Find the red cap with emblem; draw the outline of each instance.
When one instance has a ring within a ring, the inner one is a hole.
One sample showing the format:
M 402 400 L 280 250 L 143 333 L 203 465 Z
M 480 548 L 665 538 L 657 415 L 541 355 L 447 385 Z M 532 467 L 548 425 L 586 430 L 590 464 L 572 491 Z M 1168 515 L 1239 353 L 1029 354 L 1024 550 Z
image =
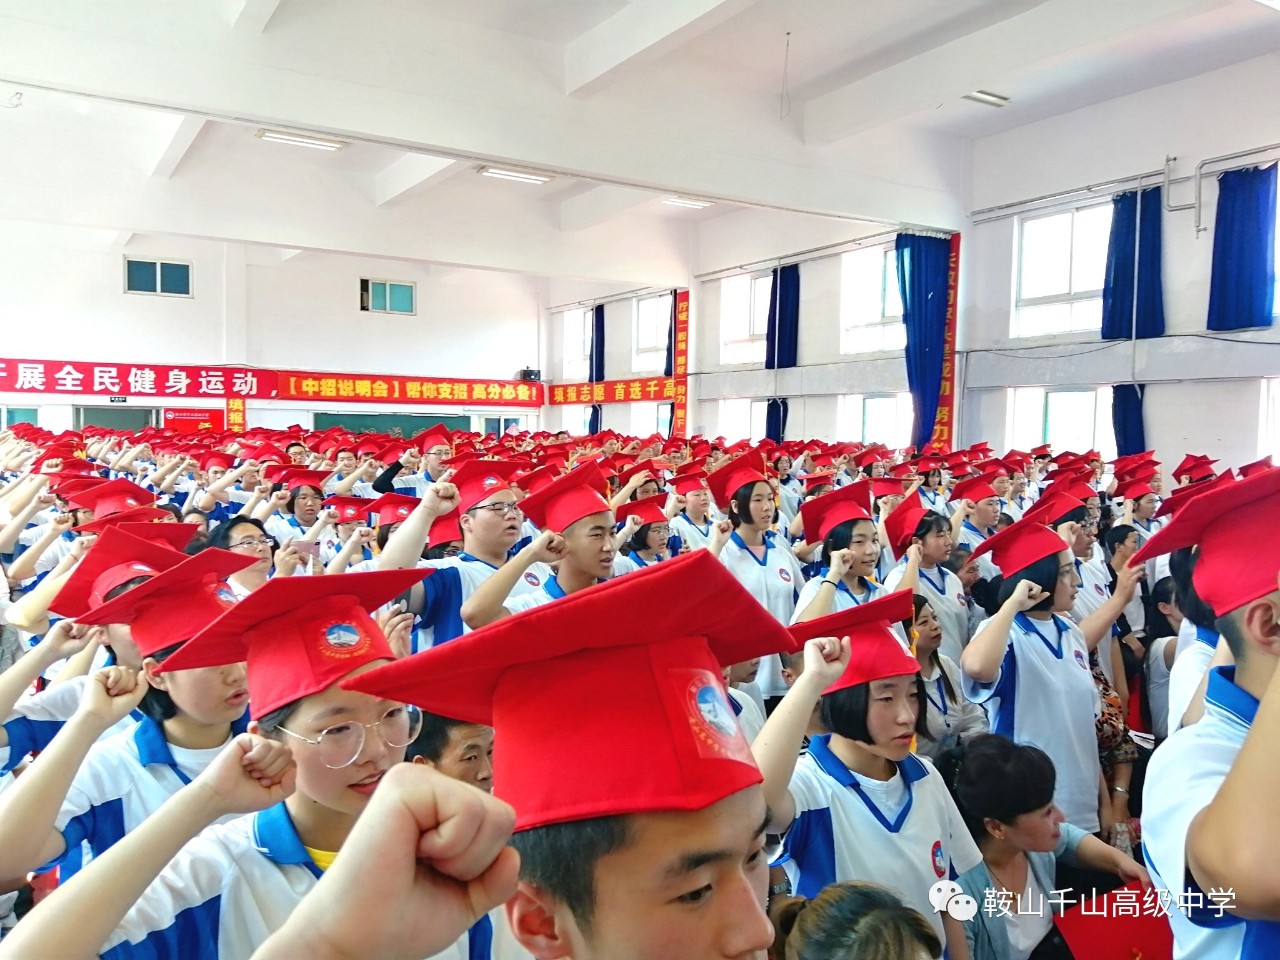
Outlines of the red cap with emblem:
M 495 727 L 494 792 L 517 810 L 517 831 L 558 823 L 642 812 L 700 810 L 762 780 L 726 697 L 720 675 L 722 666 L 789 649 L 791 640 L 785 630 L 709 551 L 699 550 L 499 621 L 451 642 L 343 681 L 345 688 L 412 703 L 437 714 Z M 617 611 L 644 608 L 645 618 L 618 618 Z M 618 709 L 618 690 L 626 688 L 626 709 Z M 547 763 L 548 750 L 558 750 L 556 764 Z M 569 741 L 579 745 L 573 752 L 560 749 Z
M 460 467 L 450 480 L 458 489 L 459 501 L 458 509 L 461 513 L 465 513 L 482 503 L 495 493 L 507 491 L 510 478 L 519 470 L 519 465 L 509 461 L 495 460 L 470 460 Z
M 884 519 L 884 525 L 889 544 L 894 556 L 900 558 L 905 555 L 914 534 L 927 513 L 931 512 L 923 504 L 917 494 L 903 499 Z
M 795 624 L 787 629 L 793 640 L 792 652 L 799 652 L 808 640 L 819 637 L 850 637 L 852 656 L 849 664 L 842 676 L 824 691 L 824 695 L 863 684 L 894 677 L 919 673 L 919 663 L 892 628 L 894 624 L 913 619 L 914 605 L 911 590 L 901 590 L 883 597 L 816 619 Z
M 166 672 L 246 661 L 251 715 L 256 720 L 284 706 L 329 687 L 359 667 L 395 657 L 371 613 L 429 575 L 430 570 L 412 569 L 345 574 L 338 577 L 288 577 L 272 579 L 212 622 L 206 620 L 201 630 L 160 666 Z
M 643 524 L 666 523 L 668 519 L 663 509 L 667 499 L 667 494 L 658 494 L 624 504 L 617 509 L 615 517 L 617 522 L 623 523 L 631 516 L 636 516 L 640 518 Z
M 453 447 L 453 434 L 442 423 L 429 428 L 414 438 L 414 443 L 421 452 L 425 453 L 435 448 L 444 447 L 448 448 L 451 454 Z
M 282 478 L 283 488 L 291 493 L 302 487 L 309 486 L 322 491 L 325 483 L 333 473 L 317 470 L 299 470 L 286 471 Z
M 118 479 L 95 485 L 77 492 L 70 502 L 76 507 L 93 510 L 95 520 L 101 520 L 113 515 L 135 508 L 153 504 L 156 499 L 155 495 L 139 485 L 124 479 Z
M 174 519 L 170 512 L 155 507 L 143 506 L 120 511 L 75 527 L 75 531 L 82 534 L 98 534 L 113 526 L 122 525 L 135 525 L 160 521 L 173 521 Z M 180 524 L 170 523 L 176 526 Z
M 325 508 L 335 510 L 338 514 L 338 523 L 365 522 L 373 507 L 374 502 L 366 498 L 347 496 L 330 496 L 321 504 Z
M 869 484 L 859 482 L 822 495 L 802 503 L 800 509 L 803 521 L 805 542 L 811 545 L 821 543 L 834 528 L 848 521 L 871 519 L 868 509 Z
M 562 533 L 575 522 L 591 515 L 609 511 L 610 507 L 601 494 L 606 481 L 595 463 L 588 463 L 560 477 L 539 490 L 528 495 L 520 504 L 524 513 L 539 529 Z
M 366 510 L 370 513 L 376 514 L 378 525 L 388 524 L 405 521 L 421 501 L 415 497 L 394 493 L 388 493 L 367 504 Z
M 78 622 L 86 624 L 124 623 L 130 625 L 132 638 L 141 656 L 147 657 L 190 639 L 236 603 L 235 595 L 223 580 L 227 577 L 251 565 L 257 558 L 213 548 L 205 550 L 80 617 Z
M 1068 546 L 1058 534 L 1041 523 L 1023 519 L 983 540 L 973 551 L 970 559 L 975 560 L 981 556 L 990 553 L 992 562 L 1006 578 L 1027 568 L 1037 561 L 1067 550 Z
M 116 527 L 108 529 L 99 537 L 67 579 L 49 606 L 50 610 L 63 617 L 78 618 L 106 602 L 106 595 L 123 584 L 140 577 L 153 577 L 185 561 L 187 557 L 177 550 L 132 536 Z

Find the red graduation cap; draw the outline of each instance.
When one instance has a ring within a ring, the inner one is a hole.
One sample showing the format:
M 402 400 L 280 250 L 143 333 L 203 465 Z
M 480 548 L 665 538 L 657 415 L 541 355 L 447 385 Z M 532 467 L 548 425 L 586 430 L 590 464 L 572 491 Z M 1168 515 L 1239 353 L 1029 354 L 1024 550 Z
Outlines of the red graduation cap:
M 465 513 L 483 503 L 493 494 L 509 489 L 508 482 L 519 468 L 517 464 L 501 460 L 472 460 L 463 464 L 449 480 L 458 488 L 460 512 Z
M 793 653 L 801 650 L 807 640 L 822 636 L 850 637 L 852 658 L 842 676 L 824 691 L 824 696 L 848 688 L 892 677 L 917 674 L 920 670 L 919 663 L 909 649 L 892 629 L 893 624 L 914 618 L 913 592 L 909 590 L 900 590 L 870 602 L 812 620 L 792 625 L 787 629 L 793 640 Z
M 48 475 L 50 489 L 62 499 L 70 501 L 79 492 L 100 484 L 108 482 L 105 478 L 77 473 L 60 472 L 62 473 Z
M 187 557 L 179 551 L 135 537 L 111 527 L 100 536 L 77 565 L 50 604 L 49 609 L 63 617 L 78 618 L 106 602 L 106 595 L 128 581 L 141 577 L 152 577 L 185 561 Z
M 953 489 L 951 500 L 958 502 L 968 500 L 977 503 L 983 500 L 994 498 L 998 499 L 998 495 L 991 485 L 987 476 L 980 476 L 957 483 Z
M 174 517 L 170 512 L 158 508 L 143 506 L 120 511 L 73 528 L 76 532 L 83 534 L 98 534 L 113 526 L 124 524 L 134 525 L 143 523 L 174 522 Z
M 1135 565 L 1155 556 L 1198 545 L 1199 550 L 1193 578 L 1197 592 L 1219 617 L 1277 589 L 1277 575 L 1280 571 L 1280 548 L 1272 538 L 1258 538 L 1258 531 L 1273 528 L 1280 520 L 1280 469 L 1274 469 L 1243 480 L 1223 485 L 1191 498 L 1166 525 L 1148 540 L 1129 562 Z M 1239 548 L 1247 543 L 1252 548 L 1246 553 Z
M 1211 481 L 1175 487 L 1171 492 L 1162 502 L 1155 516 L 1162 517 L 1171 514 L 1176 514 L 1181 508 L 1186 506 L 1194 497 L 1236 483 L 1236 478 L 1229 469 Z M 1254 476 L 1259 475 L 1256 471 Z
M 883 520 L 890 547 L 896 557 L 903 557 L 908 549 L 912 537 L 926 514 L 930 512 L 924 505 L 917 494 L 903 499 Z
M 1145 479 L 1135 479 L 1124 482 L 1116 487 L 1116 496 L 1127 501 L 1136 501 L 1149 494 L 1156 493 Z
M 121 623 L 130 625 L 132 638 L 142 656 L 146 657 L 190 639 L 237 602 L 235 595 L 224 582 L 225 578 L 251 565 L 256 558 L 211 547 L 154 576 L 150 580 L 81 616 L 79 622 L 89 624 Z M 239 662 L 234 659 L 223 662 Z
M 600 492 L 605 486 L 605 480 L 595 463 L 587 463 L 558 478 L 537 491 L 528 495 L 521 503 L 522 511 L 539 529 L 562 533 L 572 524 L 590 515 L 610 511 L 610 507 Z
M 805 542 L 809 544 L 820 544 L 833 529 L 843 523 L 854 520 L 871 520 L 868 508 L 868 490 L 866 485 L 860 483 L 847 486 L 806 501 L 801 504 L 800 510 L 803 521 Z
M 368 504 L 365 510 L 377 516 L 378 526 L 405 521 L 420 502 L 419 498 L 392 492 L 385 494 Z
M 640 517 L 643 524 L 666 523 L 668 519 L 663 510 L 667 498 L 666 494 L 658 494 L 624 504 L 617 509 L 615 516 L 616 522 L 623 523 L 632 515 Z
M 184 550 L 194 537 L 197 531 L 196 525 L 191 523 L 157 522 L 112 522 L 104 530 L 115 530 L 152 543 L 180 552 Z M 115 515 L 110 521 L 117 521 L 120 515 Z M 172 516 L 165 511 L 159 511 L 167 517 Z
M 981 542 L 973 551 L 971 560 L 989 553 L 994 564 L 1007 579 L 1038 561 L 1066 550 L 1068 546 L 1058 534 L 1041 523 L 1024 519 L 994 534 Z
M 1023 515 L 1022 520 L 1035 522 L 1048 526 L 1053 526 L 1057 520 L 1072 512 L 1086 506 L 1083 502 L 1065 491 L 1055 491 L 1044 495 L 1031 507 Z
M 519 488 L 527 493 L 531 493 L 545 486 L 551 482 L 559 475 L 559 471 L 556 467 L 548 465 L 537 468 L 513 477 L 514 481 Z
M 517 809 L 517 831 L 563 822 L 644 812 L 700 810 L 762 780 L 728 702 L 720 678 L 721 666 L 789 649 L 790 637 L 712 554 L 699 550 L 502 620 L 453 641 L 345 680 L 345 688 L 413 703 L 437 714 L 495 727 L 494 792 Z M 618 690 L 626 689 L 626 708 L 618 709 Z M 642 610 L 645 617 L 618 616 L 620 611 Z M 556 763 L 547 763 L 548 751 L 556 752 Z
M 160 666 L 166 672 L 246 661 L 251 716 L 256 720 L 290 703 L 325 689 L 361 666 L 395 657 L 371 613 L 429 575 L 431 570 L 411 569 L 344 574 L 339 577 L 289 577 L 272 579 L 202 629 Z
M 707 482 L 707 474 L 703 470 L 695 468 L 678 475 L 672 480 L 672 488 L 677 495 L 684 496 L 695 490 L 708 489 Z
M 233 455 L 220 451 L 209 451 L 200 456 L 198 464 L 201 470 L 206 471 L 214 469 L 230 470 L 235 460 Z
M 155 495 L 139 485 L 125 479 L 117 479 L 94 485 L 78 492 L 71 502 L 77 507 L 92 510 L 97 521 L 124 511 L 153 504 L 156 499 Z
M 404 441 L 400 441 L 383 447 L 371 452 L 372 459 L 383 464 L 389 464 L 393 463 L 399 459 L 411 445 Z
M 264 443 L 257 447 L 244 453 L 244 459 L 253 460 L 259 463 L 273 462 L 279 464 L 287 464 L 291 462 L 289 456 L 277 446 L 269 443 Z M 298 442 L 290 439 L 289 443 Z
M 427 546 L 432 548 L 463 539 L 460 523 L 460 514 L 456 509 L 448 513 L 437 516 L 428 531 Z
M 621 473 L 620 478 L 624 483 L 633 476 L 643 471 L 648 471 L 652 478 L 660 483 L 662 482 L 662 471 L 673 469 L 673 465 L 668 461 L 657 458 L 652 458 L 642 461 L 636 462 Z
M 827 470 L 810 473 L 803 477 L 803 482 L 806 493 L 811 493 L 818 488 L 822 486 L 829 486 L 833 484 L 835 475 L 834 471 Z
M 1272 458 L 1271 454 L 1266 457 L 1248 464 L 1239 467 L 1238 471 L 1241 477 L 1246 479 L 1252 476 L 1265 471 L 1273 467 Z
M 736 461 L 709 474 L 707 480 L 708 486 L 716 503 L 725 508 L 733 497 L 742 487 L 761 482 L 767 482 L 762 472 L 746 462 L 740 463 Z
M 298 469 L 286 472 L 282 479 L 283 486 L 287 491 L 292 492 L 304 486 L 309 486 L 322 491 L 325 483 L 332 474 L 328 471 Z
M 374 501 L 366 498 L 334 495 L 327 498 L 321 505 L 325 508 L 337 511 L 339 518 L 337 523 L 364 522 L 371 511 Z
M 1204 461 L 1191 465 L 1184 474 L 1185 478 L 1190 482 L 1195 483 L 1213 479 L 1216 475 L 1211 465 L 1214 461 Z
M 1168 919 L 1158 911 L 1130 910 L 1128 905 L 1138 903 L 1149 891 L 1145 891 L 1135 882 L 1102 895 L 1091 898 L 1087 914 L 1082 902 L 1055 919 L 1055 923 L 1073 956 L 1098 960 L 1159 960 L 1173 956 L 1173 934 Z M 1126 910 L 1118 909 L 1121 902 L 1126 904 Z
M 419 451 L 424 453 L 433 448 L 439 446 L 448 447 L 451 454 L 454 448 L 454 434 L 442 424 L 436 424 L 416 436 L 413 441 Z

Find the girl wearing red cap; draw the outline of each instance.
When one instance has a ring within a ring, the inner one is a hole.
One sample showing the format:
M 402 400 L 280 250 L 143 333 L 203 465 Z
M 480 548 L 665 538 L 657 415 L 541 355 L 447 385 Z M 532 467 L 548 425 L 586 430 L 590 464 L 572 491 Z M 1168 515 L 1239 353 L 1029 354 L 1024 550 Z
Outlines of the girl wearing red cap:
M 945 517 L 950 517 L 950 507 L 941 469 L 936 468 L 926 471 L 918 491 L 921 501 L 928 509 Z
M 939 653 L 942 634 L 941 627 L 932 607 L 925 598 L 917 594 L 913 598 L 914 615 L 912 620 L 903 622 L 920 667 L 926 699 L 924 706 L 926 712 L 929 737 L 917 741 L 916 754 L 934 759 L 944 752 L 974 737 L 988 732 L 989 727 L 986 715 L 980 706 L 969 701 L 961 694 L 962 674 L 956 661 Z

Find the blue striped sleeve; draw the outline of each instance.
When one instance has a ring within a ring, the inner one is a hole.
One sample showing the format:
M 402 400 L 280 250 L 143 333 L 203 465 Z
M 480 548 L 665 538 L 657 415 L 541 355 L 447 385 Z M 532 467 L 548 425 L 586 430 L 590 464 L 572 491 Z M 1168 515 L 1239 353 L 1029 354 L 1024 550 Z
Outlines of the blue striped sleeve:
M 219 935 L 221 896 L 215 897 L 181 911 L 167 927 L 149 932 L 142 940 L 136 942 L 124 941 L 100 953 L 101 960 L 219 960 Z

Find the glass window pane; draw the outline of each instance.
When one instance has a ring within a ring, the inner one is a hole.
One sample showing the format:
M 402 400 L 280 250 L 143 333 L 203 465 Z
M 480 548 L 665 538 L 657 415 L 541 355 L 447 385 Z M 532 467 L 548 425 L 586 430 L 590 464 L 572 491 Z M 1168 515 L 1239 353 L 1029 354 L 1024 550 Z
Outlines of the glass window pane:
M 629 405 L 631 409 L 631 433 L 637 436 L 644 437 L 655 432 L 657 427 L 658 411 L 659 404 L 655 402 L 637 402 Z
M 758 442 L 764 438 L 766 433 L 767 413 L 767 401 L 751 401 L 750 408 L 750 431 L 748 435 L 753 442 Z M 726 439 L 730 442 L 734 442 L 734 438 L 726 435 Z
M 393 283 L 389 285 L 390 289 L 389 308 L 391 312 L 410 314 L 414 312 L 414 288 L 410 285 Z
M 1051 439 L 1055 447 L 1083 453 L 1094 445 L 1095 407 L 1096 396 L 1092 390 L 1084 391 L 1047 391 L 1045 397 L 1045 435 Z
M 883 317 L 901 317 L 903 313 L 903 307 L 897 271 L 897 265 L 896 254 L 894 250 L 884 251 L 883 269 Z
M 746 437 L 750 429 L 750 400 L 745 398 L 739 399 L 724 399 L 720 401 L 718 433 L 723 436 L 731 443 Z
M 1102 314 L 1102 298 L 1085 299 L 1071 303 L 1071 314 L 1070 329 L 1077 331 L 1100 330 Z
M 1071 303 L 1060 303 L 1020 308 L 1017 313 L 1018 323 L 1016 335 L 1022 337 L 1031 337 L 1062 333 L 1071 329 Z
M 722 280 L 720 289 L 721 297 L 720 313 L 721 341 L 724 345 L 747 339 L 750 327 L 751 291 L 751 278 L 746 275 L 736 275 Z M 722 363 L 741 362 L 732 360 L 722 350 Z
M 1022 222 L 1019 299 L 1025 299 L 1069 293 L 1070 285 L 1072 212 L 1028 220 Z
M 1020 450 L 1028 450 L 1045 442 L 1044 423 L 1044 390 L 1036 387 L 1022 387 L 1009 390 L 1009 415 L 1011 446 Z
M 160 291 L 167 294 L 189 296 L 191 291 L 190 284 L 190 266 L 186 264 L 168 263 L 160 263 Z
M 750 327 L 750 336 L 755 337 L 762 337 L 767 335 L 768 318 L 772 296 L 773 285 L 771 276 L 755 277 L 752 284 L 752 305 Z
M 1098 388 L 1095 392 L 1095 409 L 1094 442 L 1091 446 L 1100 452 L 1104 461 L 1110 461 L 1117 457 L 1117 453 L 1112 415 L 1113 389 L 1109 386 Z
M 1072 292 L 1084 292 L 1103 289 L 1107 254 L 1112 216 L 1112 204 L 1107 203 L 1076 210 L 1071 261 L 1072 282 L 1071 286 Z
M 852 328 L 878 322 L 882 315 L 883 251 L 879 248 L 868 248 L 843 254 L 841 258 L 841 318 L 842 330 L 848 331 Z M 852 345 L 857 341 L 852 338 L 848 341 Z M 856 352 L 847 349 L 842 352 Z
M 152 293 L 157 292 L 157 264 L 150 261 L 126 260 L 127 276 L 127 290 L 133 292 L 145 292 Z
M 864 441 L 863 432 L 863 397 L 859 395 L 841 395 L 838 401 L 838 417 L 837 424 L 839 440 L 847 442 L 860 442 Z
M 371 285 L 371 310 L 387 311 L 387 284 L 383 282 L 373 282 Z

